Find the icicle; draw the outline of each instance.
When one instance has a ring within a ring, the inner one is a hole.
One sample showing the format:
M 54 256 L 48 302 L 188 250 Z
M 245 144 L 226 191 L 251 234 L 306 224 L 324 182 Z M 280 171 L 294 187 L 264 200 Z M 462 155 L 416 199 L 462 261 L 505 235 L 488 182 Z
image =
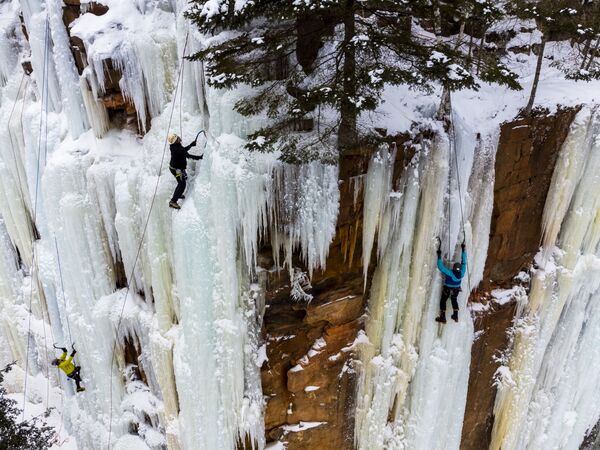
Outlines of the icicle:
M 46 84 L 47 88 L 47 92 L 48 110 L 57 112 L 61 111 L 62 102 L 60 89 L 55 66 L 52 62 L 54 57 L 52 46 L 47 12 L 43 9 L 41 0 L 22 0 L 21 5 L 23 12 L 23 17 L 29 36 L 28 42 L 31 49 L 31 62 L 33 69 L 33 76 L 37 85 L 38 99 L 41 99 L 44 90 L 42 84 Z
M 376 233 L 381 225 L 380 221 L 385 212 L 389 202 L 389 194 L 391 189 L 391 185 L 394 162 L 395 162 L 396 150 L 390 152 L 388 148 L 382 147 L 375 153 L 370 162 L 365 182 L 364 193 L 363 234 L 363 264 L 365 287 L 372 249 L 374 242 Z
M 63 20 L 62 0 L 46 0 L 50 25 L 51 36 L 53 44 L 53 55 L 66 113 L 68 117 L 69 129 L 72 136 L 76 138 L 82 133 L 89 128 L 87 117 L 84 113 L 84 104 L 82 96 L 82 92 L 79 88 L 79 81 L 74 59 L 71 51 L 69 38 Z
M 161 113 L 169 95 L 173 89 L 176 58 L 174 40 L 165 38 L 156 30 L 150 34 L 138 32 L 133 28 L 136 16 L 142 22 L 143 14 L 128 1 L 118 3 L 111 3 L 108 12 L 103 16 L 99 17 L 89 13 L 83 15 L 74 22 L 71 29 L 72 34 L 82 39 L 86 47 L 89 67 L 93 77 L 97 80 L 98 94 L 103 95 L 107 86 L 105 68 L 108 60 L 120 75 L 119 86 L 124 98 L 135 106 L 140 128 L 146 132 L 148 119 L 156 117 Z M 110 18 L 120 23 L 122 28 L 118 33 L 112 29 Z M 124 20 L 123 16 L 128 16 L 128 20 Z M 170 17 L 164 21 L 173 21 Z
M 458 323 L 440 330 L 433 317 L 438 313 L 441 282 L 435 263 L 435 236 L 439 235 L 443 224 L 444 199 L 447 191 L 449 142 L 445 134 L 438 132 L 432 141 L 425 140 L 416 149 L 415 155 L 404 170 L 393 191 L 385 169 L 374 164 L 370 166 L 365 189 L 365 215 L 364 238 L 370 251 L 376 232 L 378 236 L 378 264 L 373 276 L 369 305 L 369 317 L 365 326 L 366 338 L 359 338 L 356 343 L 362 363 L 358 385 L 355 444 L 358 449 L 409 448 L 459 448 L 462 424 L 457 418 L 462 416 L 466 400 L 473 326 L 465 307 L 468 292 L 459 296 L 461 315 Z M 493 177 L 484 175 L 493 161 L 494 150 L 479 151 L 472 131 L 461 126 L 457 128 L 457 156 L 461 163 L 458 168 L 467 230 L 471 229 L 482 240 L 477 244 L 486 247 L 490 224 L 489 217 L 479 216 L 480 211 L 491 211 L 488 204 L 493 188 Z M 468 263 L 482 274 L 486 254 L 478 252 Z M 458 192 L 455 192 L 452 222 L 461 223 Z M 467 186 L 482 190 L 483 194 L 472 201 Z M 451 241 L 457 242 L 462 231 L 460 226 L 453 226 Z M 455 167 L 451 176 L 458 178 Z
M 96 94 L 94 94 L 90 88 L 87 78 L 81 75 L 79 84 L 88 119 L 96 137 L 101 138 L 106 134 L 110 126 L 108 114 L 106 108 L 102 102 L 98 100 Z
M 271 226 L 270 232 L 276 264 L 279 260 L 279 253 L 283 251 L 285 258 L 284 264 L 292 274 L 292 254 L 294 250 L 299 250 L 311 276 L 316 267 L 325 268 L 329 247 L 334 238 L 339 204 L 338 167 L 325 165 L 316 161 L 305 165 L 297 166 L 286 164 L 276 166 L 274 170 L 274 181 L 271 186 L 272 191 L 267 197 Z
M 18 6 L 16 2 L 6 2 L 0 5 L 0 16 L 3 17 L 3 21 L 0 25 L 0 60 L 3 64 L 0 64 L 0 87 L 4 86 L 18 63 L 19 46 L 19 42 L 16 37 L 19 32 Z
M 598 248 L 600 201 L 597 194 L 600 187 L 600 144 L 597 139 L 600 132 L 600 115 L 598 110 L 584 107 L 578 114 L 563 145 L 554 173 L 544 212 L 544 246 L 536 257 L 538 269 L 533 273 L 528 303 L 519 309 L 512 334 L 513 344 L 506 364 L 500 370 L 498 392 L 494 409 L 495 418 L 490 449 L 510 450 L 546 448 L 550 449 L 579 448 L 586 434 L 599 420 L 599 413 L 594 400 L 600 393 L 600 382 L 595 375 L 600 367 L 600 355 L 597 344 L 599 337 L 597 322 L 600 318 L 600 254 Z

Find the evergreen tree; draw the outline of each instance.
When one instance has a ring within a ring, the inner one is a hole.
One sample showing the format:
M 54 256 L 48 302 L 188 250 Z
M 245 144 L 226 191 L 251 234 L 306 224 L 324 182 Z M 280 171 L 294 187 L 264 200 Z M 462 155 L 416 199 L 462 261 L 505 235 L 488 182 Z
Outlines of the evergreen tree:
M 573 36 L 575 32 L 577 22 L 576 18 L 578 14 L 577 8 L 580 4 L 580 0 L 519 0 L 514 3 L 512 11 L 519 18 L 524 19 L 535 20 L 538 30 L 542 33 L 541 42 L 538 50 L 536 68 L 529 100 L 523 111 L 524 116 L 531 114 L 540 77 L 546 44 L 553 35 Z
M 51 439 L 54 434 L 54 429 L 46 425 L 42 418 L 36 417 L 29 421 L 19 421 L 19 417 L 22 412 L 16 405 L 17 402 L 7 397 L 7 393 L 5 388 L 1 386 L 4 379 L 4 375 L 11 370 L 14 363 L 5 367 L 0 373 L 0 449 L 23 450 L 43 450 L 48 449 L 51 445 Z
M 573 34 L 572 40 L 579 52 L 580 58 L 576 66 L 568 67 L 563 67 L 567 77 L 576 80 L 588 80 L 600 78 L 600 68 L 596 59 L 600 49 L 600 0 L 589 0 L 583 2 L 578 6 L 572 22 L 576 22 L 576 27 L 570 27 Z
M 428 0 L 192 0 L 187 15 L 205 35 L 212 35 L 206 47 L 191 58 L 205 60 L 209 86 L 228 89 L 245 86 L 244 94 L 234 108 L 243 115 L 264 115 L 267 125 L 249 136 L 248 148 L 255 150 L 280 150 L 283 160 L 297 162 L 323 157 L 322 148 L 336 148 L 342 151 L 355 145 L 359 139 L 377 139 L 378 135 L 369 129 L 358 129 L 362 112 L 375 110 L 381 101 L 384 86 L 404 84 L 430 92 L 437 83 L 449 90 L 478 87 L 476 80 L 469 70 L 468 55 L 449 40 L 431 36 L 426 30 L 427 24 L 437 20 Z M 482 78 L 518 87 L 515 75 L 494 63 Z M 315 127 L 311 134 L 301 131 Z

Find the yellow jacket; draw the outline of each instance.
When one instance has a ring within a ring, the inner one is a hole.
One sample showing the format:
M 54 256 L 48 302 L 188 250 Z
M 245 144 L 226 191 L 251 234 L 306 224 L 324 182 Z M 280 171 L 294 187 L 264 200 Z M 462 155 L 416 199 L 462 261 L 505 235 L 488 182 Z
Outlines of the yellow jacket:
M 67 352 L 62 352 L 64 353 L 60 356 L 59 361 L 58 367 L 67 375 L 69 375 L 75 371 L 75 365 L 71 362 L 73 358 L 73 356 L 71 356 L 67 357 Z

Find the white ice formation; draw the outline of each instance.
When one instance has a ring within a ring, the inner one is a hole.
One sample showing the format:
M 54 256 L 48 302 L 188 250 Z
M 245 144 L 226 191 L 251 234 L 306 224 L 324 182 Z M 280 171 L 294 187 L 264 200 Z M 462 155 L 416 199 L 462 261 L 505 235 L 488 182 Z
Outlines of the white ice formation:
M 600 395 L 600 379 L 597 374 L 600 367 L 600 260 L 600 198 L 598 194 L 600 187 L 600 111 L 596 108 L 585 107 L 578 114 L 563 145 L 553 176 L 544 211 L 544 232 L 541 252 L 536 257 L 537 267 L 533 273 L 529 295 L 517 312 L 512 333 L 513 345 L 504 373 L 511 374 L 499 378 L 499 388 L 494 409 L 495 418 L 491 448 L 495 450 L 550 449 L 578 449 L 589 431 L 599 421 L 598 399 Z
M 335 231 L 339 199 L 337 167 L 313 163 L 299 167 L 280 164 L 274 155 L 250 155 L 243 148 L 245 135 L 261 124 L 245 122 L 231 113 L 232 96 L 206 90 L 200 63 L 182 63 L 181 54 L 197 51 L 202 37 L 191 31 L 182 16 L 186 1 L 161 2 L 160 8 L 143 1 L 104 0 L 109 12 L 96 17 L 82 1 L 82 14 L 71 26 L 71 34 L 83 40 L 88 64 L 79 75 L 72 55 L 59 0 L 14 0 L 0 4 L 0 38 L 0 58 L 0 303 L 2 316 L 0 364 L 16 358 L 29 377 L 41 371 L 53 386 L 61 383 L 67 393 L 61 411 L 66 426 L 82 448 L 122 447 L 232 449 L 247 439 L 260 449 L 265 447 L 262 392 L 257 362 L 263 306 L 256 282 L 255 260 L 260 240 L 270 235 L 276 255 L 281 251 L 291 274 L 291 253 L 298 250 L 310 271 L 323 266 Z M 172 129 L 191 141 L 200 129 L 211 130 L 194 152 L 204 152 L 204 160 L 190 168 L 190 186 L 181 212 L 166 207 L 174 182 L 163 159 L 169 122 Z M 120 72 L 119 89 L 138 114 L 139 128 L 149 131 L 141 140 L 132 133 L 111 128 L 109 115 L 100 97 L 109 91 L 108 66 Z M 68 381 L 50 368 L 54 342 L 67 346 L 74 341 L 86 391 L 75 396 Z M 20 62 L 31 60 L 32 77 L 24 76 Z M 48 398 L 32 398 L 31 388 L 24 393 L 31 402 L 49 402 Z M 23 35 L 18 16 L 22 10 L 28 36 Z
M 315 162 L 301 166 L 282 165 L 274 155 L 250 154 L 243 149 L 246 136 L 262 125 L 261 118 L 245 118 L 232 111 L 240 92 L 219 92 L 206 88 L 201 62 L 183 63 L 181 57 L 199 50 L 203 38 L 183 19 L 184 0 L 100 0 L 109 12 L 95 16 L 91 1 L 81 1 L 81 13 L 68 30 L 85 45 L 85 67 L 76 67 L 59 0 L 4 0 L 0 8 L 0 366 L 16 358 L 22 378 L 43 379 L 64 391 L 64 404 L 54 404 L 50 394 L 24 387 L 27 401 L 60 408 L 64 423 L 81 448 L 129 448 L 230 450 L 248 439 L 259 449 L 265 448 L 263 396 L 257 364 L 264 303 L 255 265 L 261 240 L 270 239 L 274 259 L 298 283 L 297 298 L 308 299 L 303 289 L 315 269 L 324 267 L 334 235 L 339 207 L 338 168 Z M 457 112 L 457 145 L 453 147 L 443 129 L 435 129 L 431 139 L 414 142 L 414 153 L 404 154 L 406 169 L 396 181 L 392 168 L 400 151 L 382 146 L 372 158 L 367 174 L 355 180 L 355 195 L 364 194 L 363 257 L 366 284 L 370 261 L 376 260 L 364 332 L 355 344 L 359 357 L 355 444 L 360 449 L 459 449 L 467 391 L 473 329 L 466 304 L 469 291 L 482 280 L 491 218 L 496 134 L 477 139 Z M 600 206 L 597 193 L 600 186 L 600 111 L 586 107 L 578 114 L 562 150 L 545 207 L 543 242 L 528 299 L 520 304 L 506 365 L 499 372 L 492 449 L 576 449 L 599 418 L 600 327 Z M 440 235 L 447 259 L 457 259 L 464 226 L 470 268 L 460 298 L 460 323 L 440 328 L 434 321 L 442 282 L 435 265 L 435 237 Z M 163 158 L 168 130 L 175 130 L 189 142 L 201 128 L 208 132 L 195 152 L 204 152 L 204 159 L 190 167 L 190 185 L 181 212 L 165 207 L 174 185 Z M 86 391 L 75 396 L 70 383 L 49 367 L 54 344 L 76 344 Z M 115 127 L 102 96 L 114 95 L 116 87 L 135 112 L 143 138 Z M 308 276 L 292 266 L 292 254 L 302 257 Z M 22 74 L 30 62 L 32 74 Z
M 365 182 L 364 195 L 363 260 L 366 272 L 375 236 L 377 232 L 377 264 L 370 293 L 368 320 L 366 326 L 367 343 L 360 344 L 360 375 L 357 398 L 356 446 L 360 449 L 459 449 L 463 421 L 455 419 L 463 415 L 466 399 L 473 329 L 466 305 L 469 288 L 475 287 L 481 279 L 485 260 L 491 213 L 493 182 L 489 169 L 495 159 L 495 139 L 492 135 L 483 143 L 475 140 L 473 130 L 467 129 L 457 116 L 456 149 L 441 131 L 432 139 L 417 143 L 415 151 L 400 179 L 394 185 L 389 167 L 398 155 L 383 148 L 371 160 Z M 449 258 L 458 260 L 463 233 L 461 208 L 464 215 L 469 270 L 459 300 L 461 312 L 459 323 L 441 328 L 433 319 L 437 315 L 442 277 L 437 273 L 435 251 L 437 235 L 441 237 L 443 250 Z M 470 254 L 471 242 L 483 246 Z

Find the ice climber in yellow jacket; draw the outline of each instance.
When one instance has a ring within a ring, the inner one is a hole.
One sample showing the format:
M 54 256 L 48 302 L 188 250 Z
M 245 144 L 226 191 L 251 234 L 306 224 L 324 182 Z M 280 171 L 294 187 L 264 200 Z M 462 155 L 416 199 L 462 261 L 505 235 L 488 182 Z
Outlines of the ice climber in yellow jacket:
M 81 381 L 80 373 L 81 367 L 75 365 L 72 361 L 76 353 L 74 346 L 72 346 L 72 350 L 71 355 L 67 357 L 68 352 L 67 348 L 60 348 L 63 352 L 59 358 L 52 361 L 52 364 L 56 366 L 64 372 L 68 378 L 75 380 L 77 392 L 85 391 L 85 388 L 80 385 Z

